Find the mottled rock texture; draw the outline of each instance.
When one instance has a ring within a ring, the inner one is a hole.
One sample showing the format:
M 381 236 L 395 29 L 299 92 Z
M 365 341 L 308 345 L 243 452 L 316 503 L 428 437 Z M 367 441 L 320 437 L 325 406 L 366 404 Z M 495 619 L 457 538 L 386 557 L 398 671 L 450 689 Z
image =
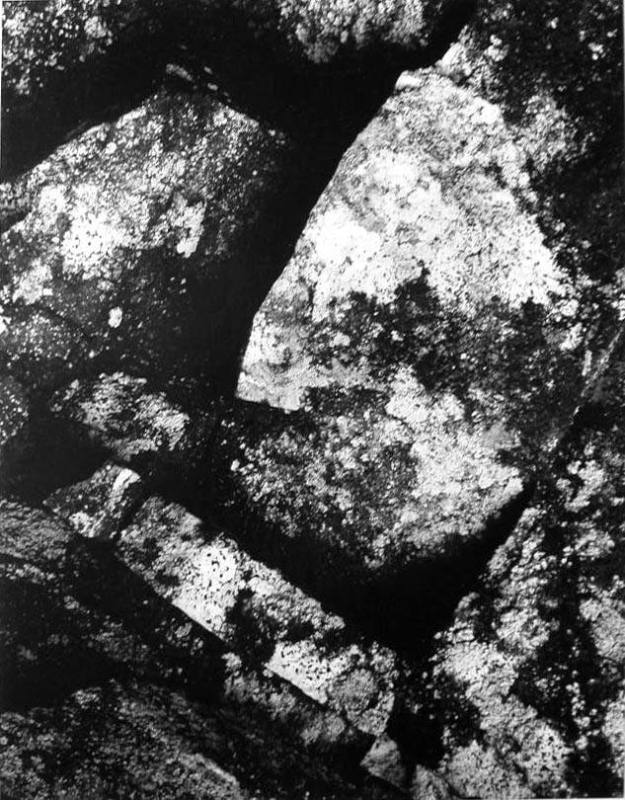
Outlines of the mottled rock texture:
M 571 275 L 546 245 L 537 215 L 538 197 L 531 184 L 526 153 L 497 107 L 433 71 L 404 75 L 394 93 L 348 151 L 313 212 L 292 258 L 256 316 L 237 392 L 246 403 L 227 427 L 226 437 L 234 439 L 231 506 L 235 514 L 248 508 L 251 546 L 264 547 L 262 525 L 286 541 L 287 551 L 304 551 L 318 566 L 311 590 L 341 596 L 345 570 L 354 586 L 349 601 L 379 605 L 379 587 L 406 582 L 423 585 L 423 599 L 413 584 L 414 621 L 428 624 L 443 579 L 448 588 L 444 603 L 458 599 L 472 578 L 470 563 L 492 545 L 493 525 L 507 514 L 549 462 L 594 376 L 603 340 L 597 329 L 595 298 L 600 295 L 612 318 L 618 314 L 618 294 L 606 279 Z M 296 570 L 302 561 L 286 556 L 290 568 Z M 404 605 L 407 598 L 398 590 L 397 604 Z
M 615 355 L 611 374 L 588 405 L 550 480 L 544 482 L 508 542 L 496 551 L 475 591 L 466 596 L 456 612 L 455 621 L 436 644 L 428 690 L 418 689 L 421 718 L 433 713 L 441 729 L 442 750 L 432 759 L 441 758 L 437 768 L 461 796 L 494 797 L 617 796 L 621 790 L 624 752 L 623 665 L 625 661 L 625 562 L 622 539 L 625 482 L 622 427 L 623 373 L 622 348 Z
M 457 2 L 375 4 L 247 2 L 195 3 L 88 0 L 70 4 L 60 0 L 41 6 L 16 1 L 4 7 L 2 156 L 4 175 L 13 181 L 0 186 L 6 258 L 1 279 L 0 351 L 4 370 L 21 385 L 14 387 L 2 378 L 1 408 L 15 417 L 15 430 L 28 414 L 37 419 L 45 414 L 49 392 L 73 380 L 123 370 L 175 395 L 190 407 L 206 407 L 215 396 L 232 394 L 253 315 L 290 254 L 310 210 L 346 146 L 390 90 L 401 68 L 410 61 L 431 63 L 457 34 L 470 9 Z
M 363 732 L 378 736 L 385 730 L 394 704 L 394 685 L 397 675 L 396 656 L 350 629 L 340 617 L 326 613 L 320 604 L 283 579 L 278 572 L 249 557 L 226 532 L 210 528 L 180 506 L 153 496 L 146 498 L 146 488 L 137 474 L 109 463 L 87 480 L 57 491 L 44 504 L 65 520 L 76 532 L 89 538 L 117 538 L 116 552 L 121 561 L 166 600 L 233 649 L 249 664 L 266 667 L 319 703 L 336 711 Z
M 357 768 L 371 740 L 270 672 L 242 663 L 238 656 L 160 596 L 107 547 L 88 545 L 41 512 L 4 501 L 1 508 L 1 537 L 2 627 L 1 640 L 2 692 L 0 777 L 3 793 L 15 798 L 70 797 L 222 797 L 226 787 L 233 797 L 327 797 L 385 797 L 389 794 Z
M 324 127 L 317 115 L 321 103 L 345 121 L 360 103 L 371 106 L 375 77 L 413 63 L 432 62 L 453 40 L 472 9 L 472 3 L 455 0 L 419 0 L 296 2 L 289 0 L 220 0 L 211 3 L 195 0 L 182 6 L 174 0 L 120 0 L 81 0 L 72 4 L 60 0 L 37 9 L 20 2 L 5 11 L 5 99 L 3 105 L 3 167 L 11 174 L 62 141 L 79 126 L 115 116 L 151 93 L 172 61 L 175 74 L 201 89 L 216 90 L 251 111 L 264 111 L 301 131 L 312 124 L 319 133 Z
M 472 10 L 467 2 L 369 2 L 59 0 L 44 4 L 4 2 L 0 307 L 0 495 L 1 576 L 0 655 L 0 792 L 10 798 L 385 798 L 618 796 L 622 795 L 624 618 L 623 268 L 620 9 L 617 1 L 485 0 L 448 51 Z

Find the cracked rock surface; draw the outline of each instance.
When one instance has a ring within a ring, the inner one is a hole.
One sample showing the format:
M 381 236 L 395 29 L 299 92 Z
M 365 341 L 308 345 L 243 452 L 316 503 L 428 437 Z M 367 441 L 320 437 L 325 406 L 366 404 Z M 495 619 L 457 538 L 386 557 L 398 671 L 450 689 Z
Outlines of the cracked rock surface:
M 623 265 L 620 20 L 617 0 L 465 3 L 458 0 L 259 1 L 81 0 L 34 4 L 17 0 L 3 5 L 3 57 L 0 303 L 0 794 L 12 800 L 180 799 L 285 800 L 620 797 L 624 762 L 625 560 Z

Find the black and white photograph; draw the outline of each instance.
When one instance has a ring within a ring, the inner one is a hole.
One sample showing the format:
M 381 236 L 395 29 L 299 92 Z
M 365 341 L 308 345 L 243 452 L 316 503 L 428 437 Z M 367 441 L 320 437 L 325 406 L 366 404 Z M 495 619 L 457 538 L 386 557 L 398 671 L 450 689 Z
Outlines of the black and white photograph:
M 622 0 L 0 0 L 0 800 L 536 800 L 625 797 L 625 170 Z

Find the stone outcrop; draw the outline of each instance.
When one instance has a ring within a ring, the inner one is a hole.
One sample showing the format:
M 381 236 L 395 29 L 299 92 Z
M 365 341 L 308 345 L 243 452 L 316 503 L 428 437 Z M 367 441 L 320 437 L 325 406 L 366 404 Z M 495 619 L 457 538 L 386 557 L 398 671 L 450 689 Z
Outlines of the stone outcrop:
M 320 604 L 283 579 L 278 572 L 249 557 L 230 536 L 219 530 L 211 530 L 180 506 L 147 494 L 137 473 L 109 464 L 88 480 L 57 492 L 45 502 L 47 507 L 67 521 L 76 532 L 88 538 L 117 538 L 116 555 L 130 570 L 148 583 L 155 592 L 233 649 L 249 663 L 263 665 L 319 703 L 336 711 L 365 733 L 379 736 L 384 732 L 392 710 L 397 669 L 395 654 L 368 641 L 346 626 L 342 618 L 326 613 Z
M 350 9 L 342 3 L 194 3 L 183 8 L 175 2 L 81 0 L 38 7 L 18 2 L 4 8 L 2 171 L 11 181 L 0 188 L 6 258 L 1 287 L 2 416 L 19 414 L 12 431 L 46 415 L 50 393 L 75 379 L 122 372 L 173 394 L 188 409 L 205 407 L 218 396 L 232 394 L 253 316 L 270 286 L 287 261 L 308 214 L 347 145 L 391 89 L 398 72 L 411 60 L 431 63 L 458 32 L 469 10 L 460 3 L 396 2 L 382 8 L 366 1 Z
M 584 416 L 549 480 L 545 481 L 508 542 L 496 551 L 475 591 L 466 597 L 456 611 L 454 623 L 439 639 L 432 661 L 428 709 L 441 722 L 444 751 L 437 769 L 460 795 L 485 797 L 616 796 L 622 788 L 623 738 L 623 678 L 625 619 L 624 595 L 625 567 L 622 550 L 623 501 L 623 436 L 621 414 L 623 399 L 623 345 L 614 353 L 611 372 L 585 410 Z
M 220 641 L 156 593 L 139 573 L 130 569 L 105 545 L 89 544 L 43 513 L 4 501 L 2 507 L 2 696 L 0 777 L 8 797 L 76 796 L 79 791 L 95 793 L 88 796 L 126 796 L 132 791 L 139 797 L 186 797 L 190 791 L 217 798 L 224 785 L 233 797 L 288 796 L 309 791 L 311 797 L 392 797 L 394 792 L 359 770 L 358 763 L 372 740 L 268 670 L 245 663 Z
M 340 0 L 296 2 L 289 0 L 220 0 L 211 4 L 196 0 L 183 6 L 173 0 L 108 2 L 104 0 L 81 0 L 71 5 L 60 2 L 36 9 L 22 3 L 5 10 L 5 35 L 3 125 L 3 168 L 10 175 L 35 161 L 86 125 L 112 118 L 137 105 L 159 85 L 167 68 L 188 88 L 217 93 L 256 116 L 260 113 L 301 132 L 312 125 L 321 137 L 332 131 L 317 114 L 324 105 L 334 117 L 333 123 L 347 122 L 360 104 L 375 109 L 376 84 L 390 74 L 411 64 L 431 63 L 448 48 L 472 10 L 472 3 L 460 0 L 390 0 L 384 3 L 362 0 L 348 4 Z
M 380 604 L 379 585 L 390 591 L 410 582 L 417 626 L 428 625 L 445 581 L 445 602 L 457 602 L 494 545 L 492 527 L 501 528 L 550 461 L 594 378 L 606 350 L 592 315 L 600 292 L 612 318 L 618 313 L 618 294 L 606 280 L 568 273 L 546 246 L 536 213 L 539 204 L 526 167 L 527 155 L 495 106 L 433 71 L 404 75 L 392 96 L 346 154 L 312 214 L 293 257 L 256 316 L 237 392 L 245 402 L 224 427 L 233 452 L 228 506 L 236 516 L 248 517 L 249 545 L 261 552 L 273 535 L 285 541 L 284 567 L 296 581 L 306 581 L 292 552 L 303 552 L 318 565 L 312 591 L 339 598 L 345 572 L 354 585 L 347 602 Z M 411 596 L 402 591 L 396 601 L 405 606 Z
M 392 798 L 619 796 L 622 792 L 625 632 L 623 531 L 623 312 L 620 61 L 614 45 L 620 26 L 617 0 L 584 5 L 486 0 L 449 49 L 473 9 L 459 0 L 369 2 L 79 0 L 36 4 L 4 3 L 0 311 L 0 792 L 12 800 L 54 798 Z

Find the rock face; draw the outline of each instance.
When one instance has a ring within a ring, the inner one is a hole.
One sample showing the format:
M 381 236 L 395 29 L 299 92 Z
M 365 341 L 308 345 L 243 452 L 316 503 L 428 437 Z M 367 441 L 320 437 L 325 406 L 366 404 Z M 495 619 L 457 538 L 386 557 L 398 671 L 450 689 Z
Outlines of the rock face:
M 622 216 L 620 10 L 617 0 L 580 4 L 486 0 L 447 52 L 472 10 L 461 0 L 358 2 L 81 0 L 38 4 L 16 0 L 3 5 L 3 63 L 0 312 L 0 778 L 2 798 L 190 798 L 349 800 L 621 796 L 624 759 L 625 562 L 621 537 L 625 519 Z
M 221 0 L 212 4 L 195 0 L 183 8 L 173 0 L 148 3 L 141 0 L 123 0 L 112 5 L 104 0 L 81 0 L 74 4 L 55 3 L 35 10 L 24 2 L 5 10 L 5 36 L 3 124 L 3 168 L 9 175 L 38 160 L 80 126 L 116 116 L 139 103 L 161 82 L 163 70 L 170 64 L 181 79 L 205 91 L 218 89 L 229 101 L 303 131 L 312 124 L 318 133 L 329 129 L 317 116 L 320 104 L 331 109 L 339 124 L 363 103 L 373 109 L 377 78 L 411 64 L 431 63 L 448 47 L 472 10 L 472 3 L 459 0 L 391 0 L 382 4 L 369 0 L 347 4 L 340 0 L 297 2 L 290 0 Z
M 278 225 L 279 205 L 285 201 L 298 217 L 314 197 L 314 187 L 305 192 L 307 199 L 296 200 L 313 156 L 287 140 L 284 135 L 233 110 L 212 98 L 158 95 L 114 123 L 97 126 L 35 168 L 11 190 L 29 197 L 29 212 L 5 234 L 6 272 L 4 286 L 2 350 L 12 372 L 43 391 L 79 375 L 96 374 L 110 364 L 134 374 L 146 374 L 160 385 L 194 379 L 224 390 L 233 379 L 240 350 L 264 284 L 274 277 L 291 243 L 269 229 Z M 291 227 L 282 216 L 279 226 Z M 324 172 L 319 160 L 313 167 Z
M 585 302 L 590 282 L 584 275 L 575 281 L 547 249 L 533 209 L 536 205 L 522 151 L 497 108 L 435 73 L 405 74 L 393 95 L 347 153 L 312 214 L 294 255 L 256 316 L 237 391 L 246 404 L 226 433 L 234 440 L 232 507 L 249 509 L 252 547 L 258 526 L 268 528 L 315 561 L 324 585 L 313 590 L 339 594 L 345 569 L 354 583 L 354 603 L 364 602 L 356 587 L 363 584 L 365 599 L 381 583 L 410 580 L 423 583 L 427 601 L 413 595 L 428 619 L 442 579 L 463 589 L 461 570 L 477 557 L 491 527 L 547 463 L 572 418 L 594 366 L 592 335 Z M 321 570 L 325 559 L 337 564 L 333 570 Z M 263 403 L 282 412 L 269 414 Z
M 622 551 L 624 487 L 621 411 L 623 399 L 623 346 L 612 364 L 612 373 L 594 398 L 551 481 L 542 486 L 534 503 L 526 510 L 510 540 L 495 553 L 476 591 L 465 598 L 456 613 L 454 623 L 442 636 L 433 657 L 429 697 L 443 698 L 432 708 L 441 724 L 445 751 L 437 768 L 458 794 L 483 797 L 617 796 L 622 789 L 623 739 L 623 678 L 625 619 L 625 562 Z
M 395 3 L 382 11 L 370 2 L 349 10 L 342 4 L 237 3 L 195 4 L 182 10 L 178 3 L 109 2 L 88 0 L 72 5 L 57 3 L 35 8 L 19 1 L 4 9 L 3 114 L 3 172 L 12 181 L 0 187 L 6 258 L 0 289 L 3 389 L 0 399 L 4 416 L 45 416 L 50 393 L 75 379 L 119 372 L 146 379 L 196 410 L 222 395 L 231 396 L 236 382 L 240 358 L 255 311 L 287 260 L 309 212 L 346 146 L 387 94 L 402 66 L 411 59 L 431 62 L 458 31 L 467 12 L 460 3 Z
M 224 531 L 210 530 L 181 506 L 150 496 L 136 472 L 109 464 L 85 481 L 60 490 L 46 500 L 46 506 L 67 521 L 76 532 L 89 538 L 119 537 L 115 553 L 133 573 L 140 576 L 163 598 L 239 653 L 249 663 L 260 665 L 288 681 L 312 699 L 344 716 L 351 724 L 367 734 L 380 735 L 386 728 L 394 702 L 394 687 L 397 671 L 395 654 L 367 641 L 348 627 L 340 617 L 326 613 L 320 605 L 263 564 L 251 559 Z
M 161 598 L 108 548 L 88 546 L 41 512 L 2 502 L 2 693 L 0 777 L 8 797 L 78 796 L 80 790 L 92 796 L 187 798 L 190 792 L 209 797 L 274 797 L 288 797 L 309 792 L 311 797 L 389 797 L 389 792 L 358 772 L 358 762 L 371 740 L 270 672 L 245 664 L 219 641 Z M 269 736 L 273 746 L 270 754 L 265 747 Z

